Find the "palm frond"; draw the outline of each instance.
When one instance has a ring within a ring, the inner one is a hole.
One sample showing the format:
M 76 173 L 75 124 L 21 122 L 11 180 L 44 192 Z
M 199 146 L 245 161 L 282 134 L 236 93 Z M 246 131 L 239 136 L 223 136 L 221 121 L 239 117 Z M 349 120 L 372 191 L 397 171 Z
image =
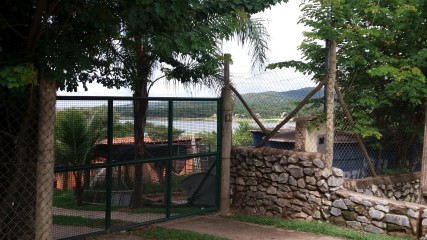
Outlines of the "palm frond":
M 244 45 L 247 44 L 249 45 L 249 54 L 251 55 L 252 67 L 254 70 L 257 66 L 260 69 L 264 67 L 267 61 L 267 53 L 269 49 L 267 44 L 270 39 L 270 36 L 266 28 L 263 23 L 266 20 L 256 18 L 244 17 L 240 17 L 240 29 L 236 30 L 235 36 L 240 44 Z

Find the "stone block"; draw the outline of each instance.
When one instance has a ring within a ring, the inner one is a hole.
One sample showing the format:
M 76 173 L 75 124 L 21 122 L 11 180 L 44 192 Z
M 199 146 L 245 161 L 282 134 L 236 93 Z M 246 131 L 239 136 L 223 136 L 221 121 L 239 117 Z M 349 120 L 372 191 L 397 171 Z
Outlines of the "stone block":
M 362 226 L 360 222 L 356 221 L 346 221 L 346 224 L 350 227 L 354 229 L 361 230 L 362 228 Z
M 387 223 L 391 223 L 395 224 L 399 226 L 408 227 L 410 226 L 409 220 L 407 216 L 392 214 L 386 214 L 385 217 L 385 219 Z
M 336 207 L 337 208 L 344 209 L 344 210 L 348 209 L 348 208 L 342 199 L 338 199 L 334 201 L 333 200 L 332 206 Z
M 373 207 L 369 208 L 369 216 L 374 219 L 379 220 L 383 219 L 383 218 L 385 215 L 385 213 L 381 211 L 377 210 Z
M 340 216 L 342 212 L 341 211 L 339 208 L 332 207 L 330 213 L 334 216 Z
M 362 227 L 364 228 L 363 229 L 364 231 L 373 233 L 380 234 L 384 233 L 384 229 L 383 231 L 382 229 L 372 225 L 366 225 Z
M 313 162 L 314 165 L 319 168 L 324 169 L 325 166 L 323 161 L 319 159 L 314 159 Z

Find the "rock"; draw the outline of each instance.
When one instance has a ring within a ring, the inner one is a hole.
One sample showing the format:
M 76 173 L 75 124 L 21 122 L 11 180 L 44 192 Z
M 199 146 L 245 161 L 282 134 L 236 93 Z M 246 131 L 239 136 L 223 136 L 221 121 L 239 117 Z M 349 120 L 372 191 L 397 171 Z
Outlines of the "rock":
M 340 209 L 344 209 L 345 210 L 349 208 L 345 205 L 345 204 L 342 199 L 339 199 L 335 200 L 332 204 L 332 206 Z
M 290 176 L 288 180 L 290 185 L 293 186 L 297 186 L 297 182 L 294 177 Z
M 280 173 L 285 172 L 285 170 L 280 164 L 276 163 L 275 163 L 272 168 L 272 171 L 275 172 Z
M 314 159 L 313 162 L 314 165 L 319 168 L 324 169 L 325 166 L 324 165 L 323 161 L 319 159 Z
M 304 180 L 304 178 L 300 178 L 299 180 L 298 178 L 297 185 L 299 188 L 305 188 L 306 184 Z
M 339 208 L 332 207 L 330 213 L 334 216 L 340 216 L 342 212 L 341 211 Z
M 237 178 L 236 179 L 236 184 L 239 185 L 244 185 L 242 186 L 246 185 L 244 179 L 240 177 L 239 177 Z
M 387 213 L 389 212 L 390 208 L 387 206 L 380 205 L 376 205 L 374 208 L 377 210 Z
M 289 207 L 290 205 L 290 201 L 285 199 L 279 198 L 276 203 L 281 207 Z
M 313 210 L 312 217 L 315 219 L 320 219 L 321 218 L 321 214 L 320 211 L 316 210 L 314 212 Z
M 306 160 L 301 162 L 300 161 L 300 165 L 306 167 L 311 167 L 313 165 L 312 161 Z
M 288 163 L 289 163 L 293 164 L 298 162 L 299 160 L 296 156 L 292 156 L 287 159 Z
M 301 212 L 302 211 L 301 207 L 295 205 L 291 205 L 291 210 L 294 212 Z
M 301 168 L 293 165 L 290 165 L 288 170 L 290 174 L 291 175 L 295 178 L 297 179 L 302 177 L 304 176 L 303 171 Z
M 354 202 L 358 203 L 366 207 L 370 207 L 374 205 L 369 201 L 365 199 L 359 198 L 361 197 L 354 196 L 350 196 L 350 200 Z
M 385 217 L 387 223 L 392 223 L 401 226 L 409 227 L 410 225 L 409 220 L 407 216 L 392 214 L 386 214 Z
M 385 216 L 385 213 L 381 211 L 374 209 L 376 208 L 371 207 L 369 210 L 369 216 L 373 218 L 374 219 L 380 220 L 384 218 L 383 217 Z
M 330 175 L 331 177 L 332 173 L 329 169 L 326 168 L 321 171 L 321 176 L 326 179 L 329 178 Z
M 303 171 L 304 174 L 308 176 L 312 176 L 314 174 L 314 170 L 311 168 L 304 168 Z
M 362 223 L 370 223 L 369 218 L 368 220 L 366 216 L 358 216 L 357 215 L 356 220 Z
M 347 199 L 343 199 L 343 200 L 346 205 L 346 206 L 350 207 L 355 205 L 354 202 L 350 201 L 352 200 Z
M 377 226 L 377 227 L 385 229 L 387 225 L 386 223 L 379 221 L 371 221 L 373 225 Z
M 305 180 L 307 184 L 311 185 L 315 185 L 316 184 L 316 180 L 315 177 L 307 176 L 306 176 Z
M 338 168 L 332 168 L 332 174 L 337 177 L 343 177 L 344 175 L 342 170 Z
M 281 173 L 278 177 L 277 181 L 280 183 L 286 183 L 288 182 L 289 174 L 285 173 Z
M 412 209 L 408 209 L 407 214 L 408 216 L 414 218 L 418 218 L 419 214 L 419 211 L 416 211 L 416 212 Z
M 331 176 L 328 178 L 328 182 L 327 182 L 330 187 L 337 187 L 342 185 L 344 181 L 344 178 L 340 177 Z
M 266 192 L 269 194 L 273 194 L 272 195 L 277 193 L 277 189 L 273 186 L 270 186 L 268 187 Z
M 381 229 L 375 226 L 370 225 L 367 225 L 363 226 L 363 229 L 364 231 L 378 234 L 384 233 L 384 230 Z
M 309 195 L 308 198 L 308 202 L 310 203 L 314 203 L 318 205 L 322 204 L 321 203 L 321 199 L 314 196 L 313 195 Z
M 273 173 L 269 175 L 270 180 L 275 182 L 278 181 L 278 177 L 279 178 L 277 174 L 275 173 Z
M 356 221 L 358 214 L 356 212 L 352 211 L 342 211 L 342 214 L 345 219 L 349 221 Z
M 346 225 L 347 225 L 352 228 L 354 229 L 361 230 L 361 223 L 357 221 L 346 221 Z

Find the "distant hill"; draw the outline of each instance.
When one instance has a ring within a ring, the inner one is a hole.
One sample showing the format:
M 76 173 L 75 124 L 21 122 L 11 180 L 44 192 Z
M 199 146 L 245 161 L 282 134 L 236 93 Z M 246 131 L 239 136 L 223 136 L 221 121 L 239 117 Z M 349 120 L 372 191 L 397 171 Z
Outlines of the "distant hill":
M 284 92 L 281 93 L 286 97 L 293 99 L 297 101 L 300 101 L 311 92 L 314 88 L 315 87 L 308 87 L 299 89 L 296 90 L 292 90 Z M 324 96 L 324 92 L 323 89 L 322 89 L 313 96 L 313 98 L 321 98 Z
M 303 100 L 314 88 L 310 87 L 304 88 L 282 92 L 268 91 L 267 92 L 251 93 L 242 94 L 242 96 L 255 113 L 259 113 L 262 118 L 276 118 L 280 116 L 283 112 L 289 112 L 293 110 L 299 102 Z M 238 99 L 235 99 L 234 106 L 234 113 L 239 115 L 248 116 L 248 112 L 247 111 Z M 315 94 L 314 98 L 322 98 L 324 95 L 322 90 Z M 305 109 L 306 114 L 310 109 Z
M 313 88 L 311 87 L 304 88 L 282 92 L 269 91 L 256 93 L 250 93 L 242 94 L 243 97 L 255 113 L 259 113 L 262 118 L 277 118 L 284 112 L 291 112 L 295 107 Z M 178 101 L 174 103 L 174 117 L 192 118 L 209 117 L 216 113 L 216 102 L 184 101 Z M 168 105 L 167 101 L 150 101 L 148 111 L 148 116 L 167 117 L 168 111 Z M 114 106 L 114 110 L 122 116 L 133 116 L 133 104 Z M 250 115 L 239 100 L 235 96 L 233 109 L 235 114 L 247 117 Z M 323 90 L 320 90 L 313 98 L 319 98 L 323 97 Z M 302 113 L 303 116 L 306 113 Z

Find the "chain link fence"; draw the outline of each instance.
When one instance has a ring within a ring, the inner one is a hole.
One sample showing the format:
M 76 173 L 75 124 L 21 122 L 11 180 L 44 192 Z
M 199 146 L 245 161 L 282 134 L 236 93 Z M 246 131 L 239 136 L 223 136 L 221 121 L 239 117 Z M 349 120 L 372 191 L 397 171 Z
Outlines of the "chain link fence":
M 1 115 L 0 120 L 0 235 L 2 239 L 34 239 L 34 233 L 35 201 L 36 192 L 36 181 L 37 131 L 37 126 L 38 122 L 37 113 L 38 106 L 32 97 L 35 92 L 30 89 L 23 89 L 19 91 L 13 89 L 0 92 L 0 111 Z
M 356 139 L 356 134 L 361 133 L 360 129 L 368 131 L 372 128 L 379 129 L 381 136 L 363 138 L 369 157 L 378 175 L 419 171 L 422 154 L 422 142 L 423 134 L 422 125 L 415 125 L 411 122 L 389 125 L 385 125 L 378 121 L 372 115 L 372 122 L 363 127 L 363 123 L 359 124 L 359 128 L 353 128 L 344 112 L 337 95 L 335 93 L 335 138 L 333 158 L 333 166 L 340 168 L 344 171 L 345 177 L 356 179 L 366 177 L 371 175 L 361 148 Z M 233 76 L 232 81 L 234 87 L 267 129 L 271 130 L 285 118 L 317 85 L 310 76 L 295 72 L 289 69 L 275 69 L 256 74 L 249 77 Z M 304 150 L 314 152 L 325 152 L 324 141 L 325 129 L 323 124 L 325 120 L 324 107 L 324 87 L 311 98 L 310 102 L 306 105 L 267 142 L 266 146 L 284 149 L 301 149 L 301 145 L 298 140 L 303 136 L 305 140 L 303 146 Z M 255 145 L 259 144 L 264 135 L 262 131 L 250 116 L 248 111 L 236 95 L 234 95 L 234 116 L 233 121 L 241 126 L 249 125 L 250 135 L 247 136 L 252 138 L 250 144 Z M 353 115 L 351 104 L 347 103 L 351 114 Z M 341 89 L 345 97 L 347 89 Z M 353 120 L 358 121 L 356 113 Z M 369 113 L 369 109 L 364 110 Z
M 34 239 L 36 230 L 44 227 L 34 221 L 37 210 L 48 216 L 48 220 L 53 222 L 53 239 L 83 238 L 107 232 L 127 229 L 146 224 L 192 214 L 215 210 L 218 206 L 219 166 L 218 137 L 220 133 L 218 119 L 220 107 L 218 99 L 168 99 L 164 98 L 150 99 L 87 97 L 59 97 L 56 104 L 56 116 L 53 124 L 47 127 L 49 134 L 55 141 L 55 173 L 41 175 L 45 178 L 49 178 L 53 184 L 49 189 L 36 190 L 42 185 L 36 180 L 38 137 L 40 130 L 38 124 L 38 105 L 18 99 L 22 93 L 18 93 L 1 99 L 0 106 L 3 116 L 0 120 L 0 239 Z M 42 192 L 41 199 L 53 200 L 53 209 L 36 209 L 36 192 Z M 135 118 L 137 102 L 148 107 L 139 115 L 147 118 Z M 144 139 L 138 138 L 136 126 L 138 120 L 142 130 Z M 41 229 L 48 234 L 52 229 Z

